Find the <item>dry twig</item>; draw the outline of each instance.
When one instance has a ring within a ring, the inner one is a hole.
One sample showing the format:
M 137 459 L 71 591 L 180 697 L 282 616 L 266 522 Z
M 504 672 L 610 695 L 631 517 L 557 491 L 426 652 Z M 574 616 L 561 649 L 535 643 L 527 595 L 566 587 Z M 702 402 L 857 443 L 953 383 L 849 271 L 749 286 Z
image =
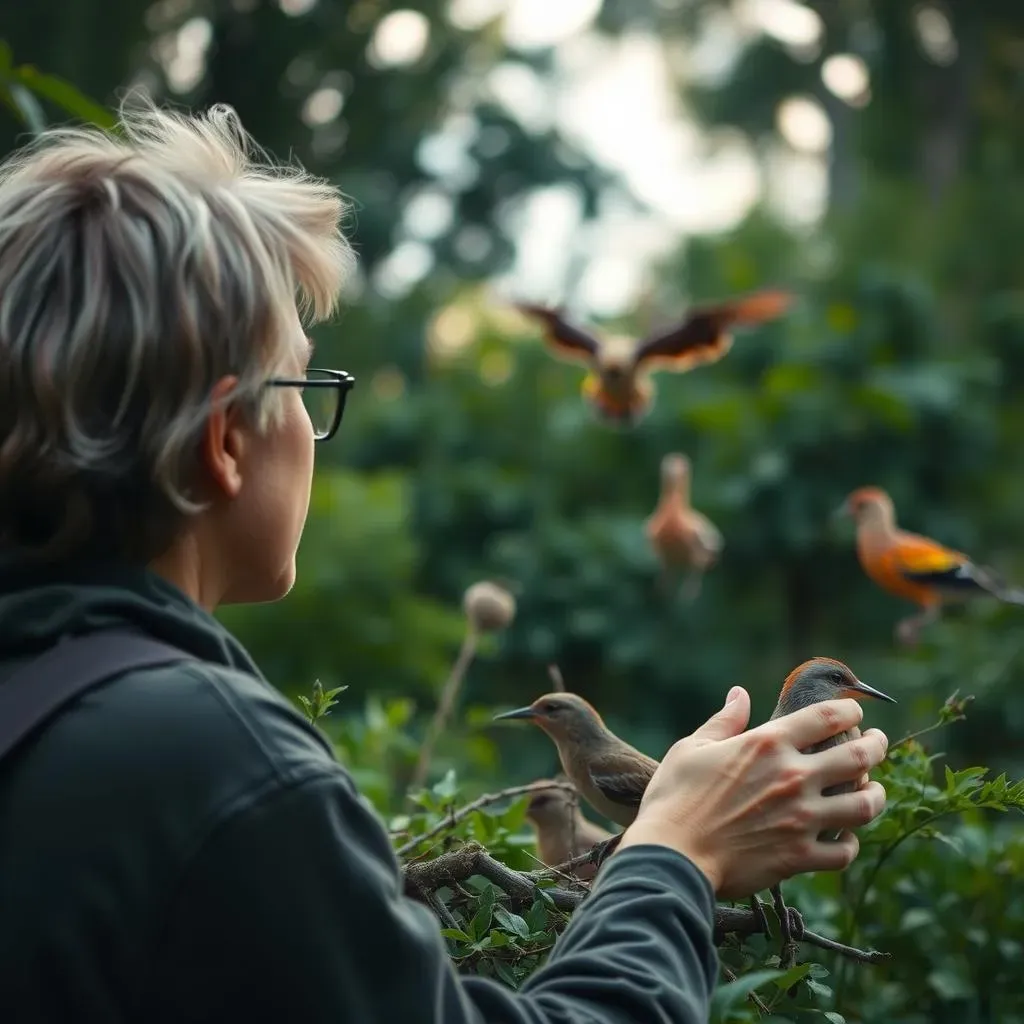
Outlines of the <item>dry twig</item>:
M 485 794 L 457 810 L 453 810 L 440 822 L 425 832 L 410 839 L 395 851 L 399 858 L 411 852 L 421 843 L 446 831 L 451 831 L 465 818 L 473 812 L 507 799 L 540 790 L 561 788 L 576 793 L 575 787 L 571 783 L 555 781 L 541 781 L 523 785 L 509 787 L 493 794 Z

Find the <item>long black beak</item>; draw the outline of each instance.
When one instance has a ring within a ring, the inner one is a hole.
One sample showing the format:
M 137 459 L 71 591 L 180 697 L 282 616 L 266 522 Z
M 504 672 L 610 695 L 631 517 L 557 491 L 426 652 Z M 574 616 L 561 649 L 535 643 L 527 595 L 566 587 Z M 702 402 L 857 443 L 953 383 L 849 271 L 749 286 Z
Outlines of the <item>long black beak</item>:
M 888 702 L 897 703 L 896 699 L 882 692 L 859 680 L 857 680 L 855 684 L 848 688 L 858 694 Z
M 496 715 L 493 720 L 516 719 L 527 719 L 537 717 L 535 710 L 531 706 L 527 706 Z

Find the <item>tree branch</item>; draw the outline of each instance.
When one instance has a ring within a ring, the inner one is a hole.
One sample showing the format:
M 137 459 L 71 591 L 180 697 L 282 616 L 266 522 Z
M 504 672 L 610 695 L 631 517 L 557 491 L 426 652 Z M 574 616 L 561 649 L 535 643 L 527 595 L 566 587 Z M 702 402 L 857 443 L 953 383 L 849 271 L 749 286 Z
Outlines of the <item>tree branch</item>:
M 540 896 L 541 889 L 530 875 L 510 868 L 491 857 L 479 843 L 471 842 L 430 860 L 414 862 L 403 866 L 407 894 L 424 902 L 425 895 L 444 886 L 452 886 L 474 875 L 482 876 L 506 893 L 513 905 L 530 904 Z M 576 909 L 586 896 L 587 890 L 581 887 L 579 891 L 553 887 L 542 889 L 558 909 L 568 911 Z
M 514 906 L 528 905 L 545 893 L 557 909 L 567 912 L 576 910 L 589 893 L 589 884 L 568 879 L 573 888 L 559 886 L 540 888 L 537 883 L 541 878 L 549 877 L 554 869 L 535 872 L 523 872 L 512 869 L 493 858 L 479 843 L 471 842 L 429 860 L 412 862 L 403 866 L 406 894 L 438 912 L 431 896 L 441 887 L 457 885 L 474 875 L 481 875 L 503 891 Z M 805 929 L 802 917 L 795 908 L 788 907 L 788 917 L 793 941 L 805 943 L 863 963 L 880 963 L 889 959 L 889 954 L 872 950 L 862 950 L 838 942 Z M 750 908 L 716 906 L 713 941 L 720 946 L 729 935 L 741 937 L 764 933 L 765 925 Z M 446 915 L 439 915 L 447 928 Z M 557 870 L 574 863 L 568 862 Z
M 486 794 L 450 813 L 440 822 L 425 832 L 407 841 L 395 851 L 397 857 L 401 858 L 416 848 L 419 844 L 444 832 L 453 830 L 462 820 L 475 811 L 510 798 L 541 790 L 564 789 L 574 794 L 577 790 L 570 782 L 550 781 L 540 781 L 528 784 L 510 787 L 493 794 Z

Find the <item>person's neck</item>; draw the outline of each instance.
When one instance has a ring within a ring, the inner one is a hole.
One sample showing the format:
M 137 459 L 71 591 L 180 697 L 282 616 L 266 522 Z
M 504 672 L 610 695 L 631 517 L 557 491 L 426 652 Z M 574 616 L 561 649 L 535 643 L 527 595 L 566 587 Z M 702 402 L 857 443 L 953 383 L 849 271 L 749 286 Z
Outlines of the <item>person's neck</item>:
M 193 533 L 186 533 L 163 553 L 149 562 L 148 568 L 178 588 L 207 612 L 212 613 L 220 603 L 223 596 L 223 589 L 215 580 L 215 574 L 209 572 L 207 559 L 202 558 L 200 541 Z

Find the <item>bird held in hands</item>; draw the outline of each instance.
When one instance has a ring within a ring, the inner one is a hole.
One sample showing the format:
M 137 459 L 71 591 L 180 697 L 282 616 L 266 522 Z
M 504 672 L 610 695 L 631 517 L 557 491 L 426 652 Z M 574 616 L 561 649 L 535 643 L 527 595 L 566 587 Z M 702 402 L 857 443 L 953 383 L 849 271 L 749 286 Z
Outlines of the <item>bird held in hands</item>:
M 528 706 L 497 715 L 496 719 L 527 719 L 545 731 L 555 744 L 563 770 L 581 796 L 600 814 L 626 828 L 635 819 L 642 797 L 658 763 L 618 737 L 607 728 L 595 708 L 583 698 L 570 692 L 553 692 L 540 697 Z
M 692 508 L 690 497 L 691 463 L 687 457 L 679 453 L 669 453 L 661 460 L 661 492 L 657 506 L 645 522 L 645 533 L 660 563 L 663 582 L 667 582 L 675 569 L 683 568 L 691 570 L 683 593 L 688 600 L 694 600 L 699 594 L 704 573 L 716 563 L 724 547 L 724 536 L 705 515 Z
M 861 700 L 869 698 L 895 703 L 895 699 L 859 680 L 847 665 L 831 658 L 815 657 L 794 668 L 784 681 L 776 707 L 771 716 L 773 720 L 823 701 L 846 698 Z M 859 736 L 860 730 L 855 728 L 837 734 L 807 749 L 803 753 L 812 753 L 839 745 Z M 826 787 L 821 791 L 824 796 L 854 791 L 857 787 L 856 783 L 846 782 Z M 820 833 L 819 840 L 838 839 L 840 834 Z
M 943 604 L 988 596 L 1010 604 L 1024 605 L 1024 589 L 1008 584 L 991 569 L 977 564 L 967 555 L 926 537 L 900 529 L 897 524 L 894 504 L 890 496 L 879 487 L 868 486 L 853 491 L 838 511 L 853 518 L 856 525 L 856 547 L 858 559 L 867 576 L 880 587 L 893 595 L 918 604 L 922 611 L 901 620 L 896 627 L 897 639 L 911 646 L 918 641 L 921 629 L 939 618 Z
M 781 290 L 764 290 L 716 304 L 697 305 L 675 326 L 640 339 L 612 336 L 600 339 L 565 319 L 561 309 L 532 304 L 517 304 L 521 313 L 541 322 L 546 342 L 556 356 L 589 366 L 581 391 L 603 419 L 623 425 L 636 423 L 651 409 L 655 390 L 649 374 L 658 370 L 682 373 L 701 365 L 716 362 L 728 353 L 733 344 L 732 327 L 754 325 L 776 319 L 790 307 L 794 296 Z
M 588 853 L 598 844 L 610 839 L 612 834 L 585 818 L 582 814 L 577 796 L 563 788 L 539 789 L 529 800 L 526 816 L 535 833 L 539 858 L 547 866 L 556 866 Z M 587 863 L 574 870 L 575 874 L 585 880 L 593 877 L 597 869 L 597 864 Z

